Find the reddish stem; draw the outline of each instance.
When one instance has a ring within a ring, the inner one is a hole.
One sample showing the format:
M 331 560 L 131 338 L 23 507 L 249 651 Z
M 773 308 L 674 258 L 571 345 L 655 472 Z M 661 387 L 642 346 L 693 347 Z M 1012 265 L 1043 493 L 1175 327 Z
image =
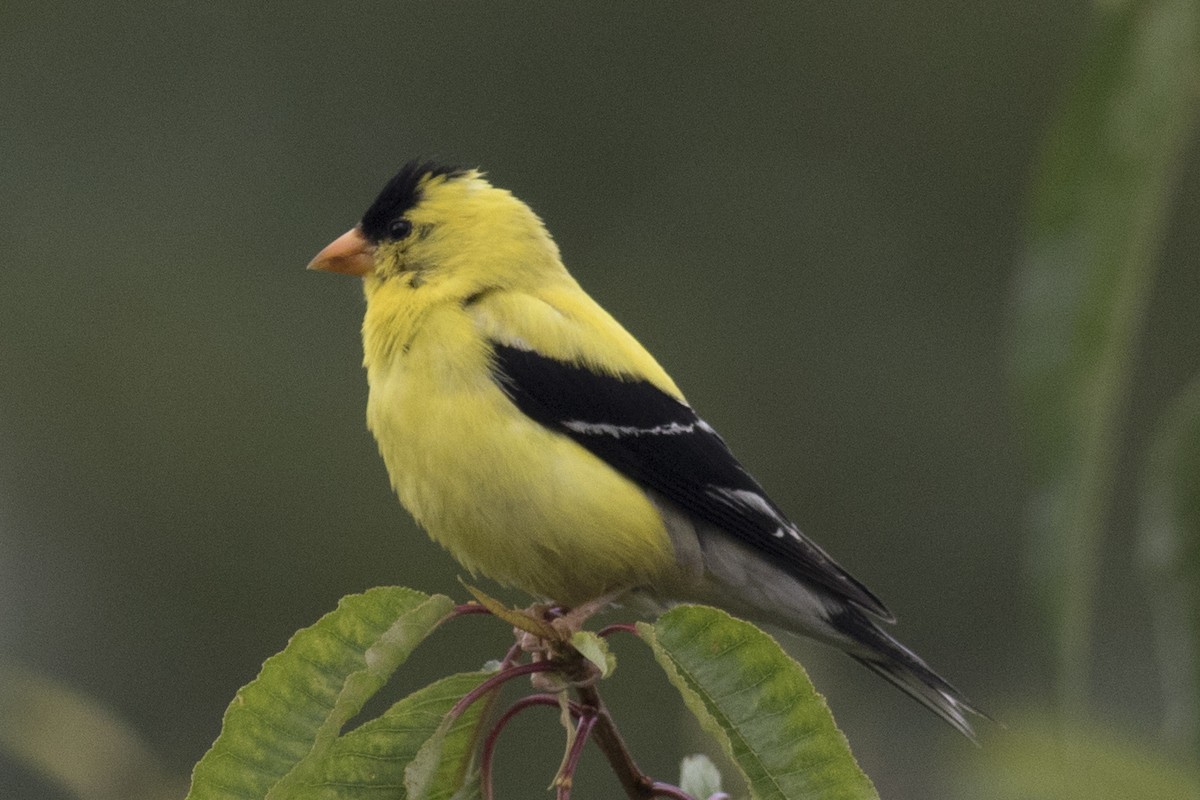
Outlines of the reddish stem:
M 577 767 L 588 739 L 598 719 L 598 714 L 585 712 L 577 725 L 575 737 L 559 777 L 559 783 L 556 795 L 556 800 L 570 800 L 574 773 Z
M 555 670 L 560 667 L 553 662 L 545 661 L 512 666 L 502 670 L 486 680 L 458 701 L 450 711 L 448 715 L 450 719 L 457 719 L 471 704 L 508 681 L 523 675 Z
M 523 651 L 521 643 L 517 642 L 511 646 L 501 662 L 501 669 L 508 668 L 516 664 L 520 658 Z
M 676 786 L 654 781 L 639 769 L 594 686 L 577 686 L 580 703 L 569 702 L 568 710 L 578 721 L 575 739 L 562 768 L 556 800 L 569 800 L 575 772 L 588 739 L 594 735 L 596 742 L 631 800 L 649 800 L 656 797 L 665 797 L 674 800 L 696 800 Z M 494 692 L 505 683 L 520 676 L 562 669 L 562 664 L 550 660 L 517 665 L 522 649 L 519 643 L 510 648 L 501 663 L 501 670 L 459 700 L 446 716 L 453 721 L 476 701 Z M 499 719 L 485 738 L 481 755 L 481 794 L 483 800 L 493 800 L 492 766 L 495 747 L 501 732 L 517 714 L 533 706 L 559 706 L 559 699 L 555 694 L 544 693 L 526 696 L 512 705 Z M 468 615 L 491 615 L 490 611 L 481 604 L 472 602 L 456 606 L 441 622 Z M 615 623 L 603 628 L 596 634 L 605 638 L 620 631 L 640 637 L 635 624 Z M 551 620 L 563 615 L 563 610 L 556 607 L 546 610 L 544 617 Z M 728 795 L 719 793 L 707 800 L 728 800 Z
M 492 767 L 494 752 L 500 733 L 515 716 L 528 708 L 540 705 L 558 708 L 559 702 L 557 695 L 546 693 L 526 696 L 513 704 L 497 721 L 485 739 L 482 748 L 480 765 L 481 781 L 481 791 L 483 800 L 493 800 Z M 570 708 L 572 714 L 578 717 L 580 712 L 577 704 L 571 703 Z
M 624 632 L 641 637 L 635 624 L 631 623 L 615 623 L 600 629 L 597 633 L 598 637 L 606 638 L 613 633 Z
M 583 710 L 593 709 L 596 715 L 596 723 L 594 734 L 597 745 L 604 754 L 630 800 L 646 800 L 653 797 L 651 790 L 655 782 L 638 768 L 632 757 L 612 718 L 594 686 L 580 686 L 577 690 Z
M 457 604 L 447 618 L 451 619 L 467 615 L 489 615 L 492 613 L 480 603 L 472 602 L 462 604 Z

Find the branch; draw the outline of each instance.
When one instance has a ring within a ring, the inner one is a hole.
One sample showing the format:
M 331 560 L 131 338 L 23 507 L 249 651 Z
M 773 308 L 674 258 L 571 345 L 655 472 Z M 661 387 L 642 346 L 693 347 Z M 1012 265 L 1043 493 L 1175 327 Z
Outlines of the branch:
M 623 632 L 630 633 L 636 637 L 640 635 L 635 624 L 631 623 L 613 623 L 597 631 L 597 635 L 602 638 L 606 638 L 614 633 Z
M 512 666 L 502 670 L 486 680 L 458 701 L 448 714 L 448 718 L 452 720 L 457 719 L 471 704 L 508 681 L 523 675 L 549 671 L 558 669 L 558 664 L 547 661 Z
M 556 800 L 569 800 L 573 783 L 573 776 L 578 764 L 587 741 L 598 720 L 596 714 L 585 713 L 578 722 L 574 740 L 563 764 L 557 783 Z
M 576 688 L 584 713 L 589 709 L 595 714 L 595 724 L 592 733 L 597 745 L 604 754 L 630 800 L 649 800 L 656 796 L 654 781 L 639 769 L 633 759 L 610 714 L 593 685 L 585 685 Z
M 494 794 L 492 776 L 492 765 L 495 747 L 501 732 L 516 715 L 530 707 L 537 706 L 559 707 L 559 701 L 556 695 L 549 693 L 543 693 L 524 697 L 513 704 L 497 721 L 486 738 L 482 746 L 480 766 L 481 782 L 481 795 L 483 800 L 493 800 Z M 572 714 L 577 717 L 581 714 L 578 706 L 572 702 L 570 709 Z

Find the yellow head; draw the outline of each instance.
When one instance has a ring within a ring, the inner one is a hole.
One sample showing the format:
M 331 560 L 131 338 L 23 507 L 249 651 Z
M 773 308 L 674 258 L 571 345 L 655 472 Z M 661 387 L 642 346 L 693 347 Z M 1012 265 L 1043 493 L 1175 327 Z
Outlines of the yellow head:
M 491 186 L 479 171 L 413 161 L 405 165 L 387 184 L 356 226 L 323 250 L 308 267 L 363 276 L 368 299 L 394 284 L 432 296 L 466 296 L 488 288 L 519 289 L 569 278 L 559 259 L 558 250 L 537 214 L 508 191 Z

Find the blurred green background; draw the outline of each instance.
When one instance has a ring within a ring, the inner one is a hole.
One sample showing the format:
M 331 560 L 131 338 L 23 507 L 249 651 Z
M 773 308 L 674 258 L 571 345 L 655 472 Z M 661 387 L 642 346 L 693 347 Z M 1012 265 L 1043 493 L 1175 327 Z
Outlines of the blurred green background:
M 457 565 L 418 531 L 395 501 L 365 425 L 358 285 L 302 270 L 310 257 L 355 220 L 400 163 L 420 154 L 481 167 L 543 215 L 578 280 L 652 350 L 785 510 L 898 613 L 900 636 L 1009 729 L 984 726 L 982 751 L 848 659 L 811 645 L 794 646 L 884 798 L 958 797 L 955 781 L 999 739 L 1020 735 L 1019 714 L 1054 705 L 1056 647 L 1033 588 L 1028 511 L 1033 490 L 1009 363 L 1014 297 L 1038 155 L 1088 46 L 1090 5 L 1026 0 L 967 5 L 942 3 L 598 4 L 567 9 L 500 3 L 239 4 L 6 2 L 0 12 L 0 253 L 0 658 L 94 698 L 145 738 L 168 772 L 183 777 L 217 734 L 224 705 L 268 656 L 347 593 L 392 583 L 463 597 Z M 1200 163 L 1193 134 L 1182 154 L 1131 375 L 1131 392 L 1098 572 L 1088 718 L 1154 749 L 1166 708 L 1154 658 L 1150 599 L 1136 560 L 1137 475 L 1155 420 L 1200 364 Z M 681 754 L 698 748 L 679 703 L 636 643 L 620 642 L 621 668 L 607 695 L 644 768 L 672 780 Z M 501 797 L 537 796 L 557 766 L 561 732 L 549 714 L 518 726 L 498 757 L 510 768 Z M 407 687 L 503 653 L 504 635 L 469 619 L 403 674 Z M 63 798 L 73 795 L 10 755 L 0 754 L 0 797 Z M 618 790 L 593 751 L 586 758 L 578 797 L 608 797 Z

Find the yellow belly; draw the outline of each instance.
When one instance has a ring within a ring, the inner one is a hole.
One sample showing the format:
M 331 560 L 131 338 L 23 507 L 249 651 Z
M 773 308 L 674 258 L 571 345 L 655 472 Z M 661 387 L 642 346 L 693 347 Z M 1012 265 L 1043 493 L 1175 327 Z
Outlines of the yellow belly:
M 368 425 L 376 437 L 393 485 L 404 505 L 423 527 L 471 572 L 571 606 L 614 591 L 653 584 L 673 563 L 672 547 L 660 516 L 638 487 L 572 440 L 548 430 L 521 414 L 496 385 L 486 370 L 487 356 L 466 315 L 449 310 L 426 316 L 405 352 L 393 353 L 381 363 L 368 363 L 369 382 Z

